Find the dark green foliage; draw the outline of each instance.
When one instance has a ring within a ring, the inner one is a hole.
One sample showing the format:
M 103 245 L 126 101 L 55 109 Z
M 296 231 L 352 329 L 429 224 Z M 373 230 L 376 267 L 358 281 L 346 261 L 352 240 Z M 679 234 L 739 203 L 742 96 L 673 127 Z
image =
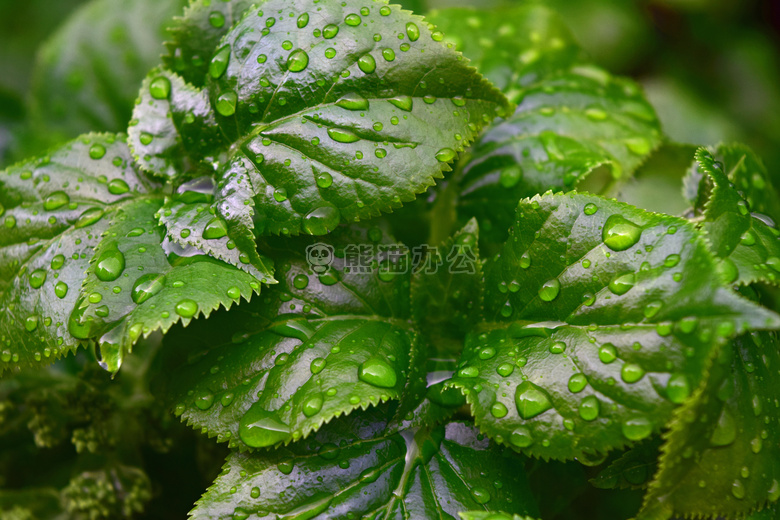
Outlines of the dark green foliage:
M 633 80 L 614 76 L 590 62 L 556 14 L 536 2 L 492 9 L 443 9 L 425 18 L 379 0 L 194 0 L 173 20 L 168 15 L 179 3 L 138 1 L 112 9 L 109 0 L 93 0 L 45 48 L 36 93 L 43 142 L 53 142 L 87 123 L 124 134 L 88 134 L 0 171 L 0 442 L 13 448 L 0 450 L 0 517 L 14 519 L 180 518 L 194 502 L 191 518 L 220 520 L 333 518 L 507 520 L 622 518 L 665 520 L 676 517 L 773 519 L 780 496 L 778 315 L 774 312 L 780 264 L 780 203 L 761 160 L 743 144 L 698 148 L 666 142 L 654 110 Z M 161 63 L 145 58 L 160 26 L 171 26 Z M 133 46 L 120 37 L 138 32 L 143 42 Z M 62 84 L 82 85 L 72 100 Z M 137 101 L 129 118 L 128 85 Z M 657 211 L 677 207 L 682 217 Z M 683 194 L 670 201 L 670 185 Z

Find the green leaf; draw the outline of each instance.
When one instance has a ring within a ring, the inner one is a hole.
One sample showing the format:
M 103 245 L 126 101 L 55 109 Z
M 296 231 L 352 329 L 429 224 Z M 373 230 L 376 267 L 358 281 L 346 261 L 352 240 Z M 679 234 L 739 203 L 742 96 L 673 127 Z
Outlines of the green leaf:
M 202 163 L 212 163 L 217 159 L 211 155 L 223 143 L 207 95 L 200 90 L 187 84 L 176 73 L 154 68 L 144 80 L 128 132 L 128 142 L 137 162 L 142 169 L 154 175 L 170 179 L 177 179 L 194 170 L 205 169 Z
M 36 125 L 47 132 L 52 143 L 94 130 L 107 131 L 124 131 L 131 114 L 139 83 L 150 68 L 158 63 L 168 20 L 184 6 L 185 0 L 94 0 L 83 5 L 40 49 L 34 73 L 32 91 L 32 117 Z
M 780 395 L 778 339 L 776 333 L 753 333 L 741 336 L 725 348 L 714 362 L 705 386 L 676 412 L 667 434 L 659 464 L 660 468 L 651 485 L 640 518 L 665 519 L 675 515 L 687 517 L 739 517 L 777 501 L 780 497 L 780 433 L 777 401 Z
M 107 227 L 110 217 L 132 197 L 147 193 L 154 186 L 138 175 L 132 166 L 132 159 L 122 137 L 111 134 L 90 134 L 66 144 L 42 158 L 17 164 L 0 173 L 0 219 L 4 230 L 0 234 L 0 305 L 4 310 L 0 317 L 0 370 L 51 361 L 75 349 L 80 343 L 68 333 L 67 324 L 70 313 L 76 302 L 89 260 Z
M 229 226 L 223 218 L 217 215 L 217 208 L 213 203 L 214 183 L 210 177 L 199 177 L 188 183 L 183 184 L 178 188 L 175 196 L 167 198 L 158 215 L 160 224 L 165 226 L 170 240 L 185 247 L 191 246 L 213 257 L 238 267 L 250 273 L 263 283 L 273 282 L 273 261 L 257 253 L 254 238 L 250 230 L 241 226 Z
M 751 210 L 777 213 L 777 196 L 770 184 L 766 170 L 752 152 L 741 146 L 728 147 L 722 146 L 713 151 L 702 148 L 697 151 L 696 157 L 699 167 L 709 176 L 714 186 L 705 204 L 704 215 L 705 219 L 704 230 L 713 253 L 721 259 L 719 269 L 726 281 L 742 285 L 762 281 L 777 284 L 780 271 L 780 231 L 771 217 L 758 213 L 751 213 Z M 716 160 L 717 155 L 723 161 Z
M 400 10 L 397 6 L 367 5 L 356 0 L 324 3 L 313 10 L 307 1 L 272 0 L 248 10 L 211 53 L 206 88 L 220 131 L 228 140 L 220 149 L 216 202 L 217 214 L 227 222 L 229 229 L 240 229 L 240 234 L 328 234 L 340 221 L 355 222 L 397 208 L 427 190 L 487 122 L 511 108 L 505 97 L 475 71 L 461 55 L 440 42 L 441 34 L 430 29 L 423 19 Z M 215 34 L 203 26 L 196 3 L 180 29 L 201 27 L 206 41 Z M 148 127 L 141 114 L 147 109 L 142 103 L 136 111 L 139 129 Z M 154 155 L 169 155 L 175 152 L 159 148 L 152 142 Z M 134 150 L 143 158 L 144 147 Z
M 78 301 L 68 323 L 69 332 L 80 339 L 99 338 L 103 365 L 109 371 L 116 372 L 121 365 L 124 355 L 141 336 L 146 337 L 158 329 L 164 333 L 175 323 L 180 321 L 186 326 L 194 317 L 207 316 L 220 307 L 229 308 L 243 297 L 247 300 L 260 291 L 260 283 L 250 274 L 194 250 L 178 247 L 165 240 L 165 230 L 158 225 L 155 215 L 162 203 L 161 199 L 141 198 L 117 210 L 105 232 L 105 237 L 95 249 Z
M 712 347 L 743 330 L 780 327 L 779 316 L 736 295 L 719 280 L 712 258 L 693 226 L 683 219 L 648 213 L 621 203 L 587 195 L 561 194 L 540 196 L 520 203 L 512 236 L 498 256 L 485 264 L 486 282 L 485 312 L 488 323 L 468 336 L 457 376 L 450 383 L 465 392 L 478 426 L 485 433 L 532 456 L 561 459 L 599 460 L 599 454 L 657 433 L 675 409 L 700 384 Z
M 10 520 L 21 519 L 19 520 L 30 519 L 39 520 L 60 518 L 63 513 L 58 490 L 50 488 L 25 488 L 23 489 L 5 489 L 0 492 L 0 514 Z
M 283 518 L 309 518 L 319 515 L 326 518 L 342 518 L 351 513 L 357 517 L 397 519 L 406 518 L 450 518 L 465 510 L 490 507 L 521 514 L 537 514 L 524 472 L 518 468 L 520 462 L 503 454 L 472 427 L 463 423 L 450 423 L 444 426 L 420 428 L 393 435 L 384 431 L 384 423 L 376 413 L 362 413 L 337 420 L 310 438 L 285 448 L 263 453 L 231 453 L 221 475 L 198 502 L 191 515 L 194 519 L 225 519 L 270 513 Z
M 249 0 L 223 0 L 216 2 L 209 0 L 192 0 L 184 10 L 183 16 L 175 18 L 169 30 L 169 37 L 165 44 L 167 53 L 163 55 L 163 61 L 166 66 L 182 76 L 188 82 L 200 88 L 204 85 L 209 68 L 211 58 L 220 41 L 242 16 L 246 10 L 257 3 Z
M 424 335 L 434 338 L 459 338 L 478 321 L 482 311 L 483 279 L 478 247 L 478 227 L 476 221 L 472 220 L 439 248 L 427 248 L 416 265 L 412 283 L 412 311 L 414 317 Z
M 299 240 L 287 242 L 276 257 L 280 265 L 280 283 L 261 300 L 196 325 L 185 331 L 184 338 L 168 337 L 170 376 L 168 394 L 177 414 L 191 425 L 239 449 L 264 447 L 297 440 L 308 435 L 335 417 L 390 400 L 399 400 L 404 392 L 411 368 L 420 365 L 420 349 L 416 333 L 409 319 L 409 272 L 392 275 L 381 255 L 371 256 L 368 262 L 385 266 L 364 272 L 351 267 L 350 245 L 366 244 L 364 230 L 337 232 L 338 253 L 331 244 Z M 305 261 L 306 255 L 313 255 L 311 247 L 329 252 L 330 265 L 316 265 Z M 185 363 L 196 346 L 201 352 L 190 365 Z M 217 331 L 216 339 L 208 331 Z
M 542 5 L 520 5 L 511 7 L 479 8 L 451 8 L 431 11 L 427 16 L 428 21 L 436 25 L 445 35 L 445 42 L 454 44 L 456 50 L 463 53 L 480 72 L 510 97 L 513 102 L 519 102 L 522 95 L 522 89 L 552 74 L 568 69 L 580 61 L 582 52 L 564 22 L 558 14 Z
M 601 471 L 590 481 L 593 486 L 602 489 L 645 489 L 657 468 L 658 457 L 661 444 L 660 438 L 655 437 L 638 444 L 625 452 L 618 458 L 609 464 L 609 466 Z
M 518 200 L 551 190 L 558 191 L 572 188 L 598 166 L 609 165 L 615 180 L 629 176 L 660 143 L 661 135 L 657 117 L 636 83 L 626 78 L 615 77 L 600 68 L 584 63 L 578 48 L 560 18 L 540 5 L 486 10 L 451 9 L 432 14 L 432 19 L 454 35 L 452 39 L 465 56 L 474 61 L 488 78 L 494 80 L 518 107 L 513 115 L 486 130 L 473 146 L 469 156 L 457 173 L 457 181 L 460 185 L 459 214 L 463 220 L 474 217 L 479 220 L 483 240 L 498 242 L 505 240 Z

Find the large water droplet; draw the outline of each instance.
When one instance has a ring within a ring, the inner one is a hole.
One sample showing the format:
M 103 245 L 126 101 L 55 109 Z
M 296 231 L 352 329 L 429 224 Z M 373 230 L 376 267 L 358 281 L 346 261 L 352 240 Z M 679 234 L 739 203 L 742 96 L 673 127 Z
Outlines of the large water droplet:
M 710 441 L 713 446 L 727 446 L 734 442 L 736 437 L 737 429 L 736 423 L 732 415 L 728 410 L 724 409 L 718 419 L 717 424 L 710 438 Z
M 443 148 L 436 153 L 435 158 L 440 162 L 449 162 L 455 159 L 457 155 L 456 151 L 450 148 Z
M 630 248 L 637 243 L 641 235 L 642 231 L 639 226 L 619 215 L 612 215 L 607 220 L 603 228 L 602 235 L 603 242 L 611 249 L 615 251 L 623 251 Z
M 159 76 L 152 80 L 149 88 L 151 96 L 155 99 L 161 100 L 170 98 L 169 97 L 171 89 L 171 85 L 170 81 L 167 77 L 163 76 Z
M 351 143 L 359 141 L 360 137 L 355 134 L 351 131 L 346 129 L 336 127 L 328 128 L 328 135 L 335 141 L 341 143 Z
M 81 228 L 86 227 L 95 223 L 101 219 L 103 215 L 103 211 L 99 208 L 89 208 L 80 215 L 74 226 L 77 228 Z
M 635 284 L 636 278 L 634 273 L 625 273 L 614 278 L 609 284 L 609 289 L 613 294 L 618 295 L 622 295 L 629 291 Z
M 323 398 L 321 395 L 317 395 L 308 399 L 303 405 L 302 410 L 306 417 L 311 417 L 317 414 L 321 409 L 323 405 Z
M 631 363 L 627 363 L 622 366 L 621 372 L 621 378 L 627 383 L 633 383 L 637 382 L 642 379 L 645 373 L 644 369 L 637 364 Z
M 361 71 L 367 74 L 373 73 L 376 69 L 376 62 L 374 57 L 370 54 L 365 54 L 358 59 L 358 66 Z
M 411 111 L 413 107 L 413 101 L 411 96 L 399 96 L 388 99 L 388 102 L 400 109 L 406 111 Z
M 635 441 L 641 440 L 649 436 L 652 432 L 652 424 L 645 416 L 639 416 L 626 420 L 622 425 L 622 433 L 628 440 Z
M 568 389 L 574 393 L 578 393 L 585 389 L 588 383 L 587 379 L 585 375 L 581 373 L 578 373 L 571 376 L 568 382 Z
M 350 14 L 345 17 L 345 23 L 350 26 L 359 26 L 362 20 L 360 16 L 356 14 L 352 13 L 354 14 Z
M 510 443 L 514 446 L 521 448 L 525 448 L 530 446 L 533 444 L 534 440 L 530 431 L 527 427 L 522 426 L 517 428 L 511 433 L 510 438 Z
M 739 275 L 738 269 L 734 263 L 730 258 L 724 258 L 717 266 L 717 270 L 723 280 L 728 283 L 732 283 L 736 281 Z
M 670 401 L 676 404 L 681 404 L 690 396 L 690 385 L 686 375 L 677 373 L 679 374 L 673 374 L 668 381 L 666 389 L 667 395 Z
M 600 402 L 596 396 L 590 395 L 592 396 L 585 397 L 581 402 L 579 408 L 579 414 L 582 419 L 586 421 L 593 421 L 599 416 L 600 410 Z
M 491 498 L 489 492 L 484 488 L 480 487 L 476 487 L 471 489 L 471 494 L 473 498 L 477 503 L 481 504 L 485 504 L 489 502 Z
M 175 307 L 175 310 L 177 314 L 185 318 L 189 318 L 194 316 L 198 310 L 198 303 L 191 299 L 184 299 L 177 303 Z
M 60 208 L 66 205 L 70 202 L 69 196 L 65 192 L 61 191 L 57 191 L 52 193 L 45 199 L 44 204 L 44 209 L 48 211 L 52 211 Z
M 336 105 L 344 109 L 356 111 L 369 109 L 369 101 L 365 98 L 355 93 L 351 93 L 341 97 L 336 103 Z
M 385 361 L 376 357 L 367 359 L 359 368 L 358 375 L 359 379 L 374 386 L 385 388 L 391 388 L 395 386 L 397 382 L 397 375 L 394 369 Z
M 227 91 L 219 95 L 216 102 L 216 111 L 223 116 L 228 117 L 233 115 L 236 111 L 237 95 L 234 91 Z
M 117 279 L 121 275 L 125 268 L 125 257 L 115 246 L 102 252 L 96 263 L 95 272 L 96 276 L 102 281 L 112 281 Z
M 297 49 L 290 54 L 287 61 L 287 67 L 290 72 L 301 72 L 308 66 L 309 60 L 308 54 L 302 49 Z
M 341 217 L 339 210 L 333 206 L 323 206 L 313 210 L 304 217 L 303 227 L 306 232 L 311 235 L 324 235 L 330 232 L 337 227 L 340 221 Z
M 258 403 L 254 403 L 241 419 L 239 425 L 239 436 L 244 443 L 251 447 L 258 448 L 271 446 L 291 438 L 291 432 L 289 426 L 280 419 L 277 414 L 265 410 L 260 407 Z
M 332 24 L 328 24 L 323 29 L 322 34 L 325 39 L 332 39 L 337 35 L 339 31 L 339 26 Z
M 412 22 L 406 23 L 406 32 L 408 37 L 410 41 L 416 41 L 419 39 L 420 33 L 418 26 Z
M 212 78 L 217 79 L 221 77 L 225 72 L 228 65 L 231 52 L 230 46 L 226 45 L 217 50 L 209 65 L 209 74 Z
M 105 156 L 106 152 L 106 148 L 100 143 L 95 143 L 90 147 L 89 154 L 91 159 L 96 160 L 100 159 Z
M 499 175 L 499 181 L 501 185 L 505 188 L 511 188 L 515 186 L 521 179 L 523 175 L 523 171 L 519 165 L 512 165 L 502 169 Z
M 57 297 L 61 299 L 65 297 L 67 294 L 68 290 L 68 286 L 65 282 L 59 281 L 55 286 L 54 290 Z
M 552 404 L 544 391 L 529 381 L 525 381 L 517 386 L 515 394 L 515 401 L 519 415 L 524 419 L 531 419 L 552 408 Z
M 555 300 L 559 294 L 561 285 L 559 279 L 551 279 L 544 283 L 538 292 L 538 296 L 542 301 L 549 302 Z
M 298 17 L 297 21 L 297 25 L 300 29 L 304 28 L 308 25 L 309 21 L 309 14 L 307 13 L 303 13 Z
M 217 217 L 213 217 L 206 225 L 202 234 L 202 237 L 209 240 L 214 239 L 219 239 L 225 237 L 227 234 L 227 225 L 224 219 Z
M 42 269 L 37 269 L 30 273 L 29 278 L 29 282 L 32 288 L 36 289 L 41 287 L 45 281 L 47 277 L 47 272 Z
M 315 375 L 319 373 L 323 370 L 327 363 L 324 358 L 315 358 L 310 365 L 310 369 L 311 373 Z
M 131 291 L 131 299 L 137 304 L 141 304 L 161 291 L 165 285 L 165 276 L 160 274 L 152 273 L 144 274 L 136 280 Z

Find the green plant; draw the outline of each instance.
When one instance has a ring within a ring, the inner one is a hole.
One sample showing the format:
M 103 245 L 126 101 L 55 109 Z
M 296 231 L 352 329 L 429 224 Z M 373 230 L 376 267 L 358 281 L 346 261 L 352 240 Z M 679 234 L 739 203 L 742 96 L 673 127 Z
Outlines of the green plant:
M 773 287 L 780 277 L 779 203 L 762 162 L 741 144 L 692 149 L 666 144 L 654 112 L 637 85 L 589 63 L 554 13 L 533 3 L 489 11 L 448 8 L 423 18 L 379 1 L 338 0 L 195 0 L 173 24 L 164 61 L 144 79 L 126 134 L 90 133 L 0 173 L 0 298 L 1 434 L 25 448 L 1 454 L 7 476 L 45 447 L 59 450 L 48 474 L 28 475 L 0 490 L 0 510 L 10 518 L 176 516 L 154 499 L 177 485 L 199 487 L 201 479 L 172 479 L 152 461 L 161 456 L 214 481 L 191 512 L 192 518 L 591 518 L 774 517 L 780 495 L 779 356 Z M 681 217 L 652 212 L 609 197 L 638 182 L 647 191 L 681 155 L 694 164 L 675 173 L 688 208 Z M 169 412 L 210 439 L 205 441 L 177 428 Z M 223 471 L 215 476 L 214 460 L 225 455 Z M 34 432 L 34 447 L 20 431 Z

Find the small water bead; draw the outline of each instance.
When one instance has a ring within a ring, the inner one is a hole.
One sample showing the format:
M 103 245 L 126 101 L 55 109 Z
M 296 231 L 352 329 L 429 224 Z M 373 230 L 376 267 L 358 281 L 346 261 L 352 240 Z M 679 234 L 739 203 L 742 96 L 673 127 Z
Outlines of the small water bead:
M 736 281 L 739 275 L 738 269 L 732 260 L 728 258 L 724 258 L 717 266 L 717 270 L 720 275 L 722 279 L 728 283 L 732 283 Z
M 599 348 L 599 358 L 603 363 L 608 364 L 614 362 L 617 358 L 617 350 L 615 346 L 609 343 L 606 343 Z
M 418 26 L 412 22 L 406 23 L 406 33 L 410 41 L 414 42 L 418 40 L 420 36 L 420 32 Z
M 457 156 L 457 152 L 450 148 L 443 148 L 437 152 L 435 156 L 438 161 L 444 163 L 452 161 Z
M 585 375 L 581 373 L 578 373 L 571 376 L 568 382 L 568 389 L 573 393 L 578 393 L 585 389 L 588 383 L 587 379 Z
M 115 195 L 119 195 L 129 192 L 130 188 L 124 180 L 120 179 L 112 179 L 108 184 L 108 190 L 111 194 Z
M 560 354 L 564 352 L 566 347 L 566 345 L 563 341 L 558 341 L 550 345 L 549 350 L 551 353 L 556 354 Z
M 227 236 L 228 231 L 227 228 L 227 224 L 225 220 L 219 217 L 215 217 L 209 221 L 204 228 L 202 235 L 203 238 L 208 240 L 219 239 Z
M 303 227 L 305 232 L 311 235 L 324 235 L 331 232 L 339 224 L 341 217 L 339 210 L 336 207 L 328 205 L 317 208 L 308 213 L 304 218 Z
M 380 14 L 383 16 L 387 16 L 391 14 L 391 10 L 390 7 L 386 6 L 382 6 L 380 9 Z
M 476 487 L 471 489 L 471 494 L 474 500 L 479 504 L 485 504 L 489 502 L 491 498 L 489 492 L 485 489 L 480 487 Z
M 102 252 L 98 258 L 95 267 L 95 273 L 98 279 L 102 281 L 112 281 L 117 279 L 121 275 L 125 268 L 125 257 L 115 246 Z
M 496 372 L 503 377 L 507 377 L 513 373 L 515 366 L 509 363 L 503 363 L 496 368 Z
M 387 101 L 398 108 L 404 111 L 408 112 L 412 110 L 413 106 L 413 99 L 409 96 L 398 96 L 393 98 L 389 98 Z M 454 151 L 453 153 L 453 159 L 454 157 Z
M 394 61 L 395 57 L 395 53 L 392 49 L 388 48 L 386 48 L 382 50 L 382 54 L 385 60 L 389 62 L 390 62 Z
M 159 76 L 152 80 L 150 84 L 149 90 L 152 98 L 160 100 L 168 99 L 170 95 L 171 89 L 171 82 L 167 77 L 163 76 Z
M 635 441 L 641 440 L 649 436 L 652 432 L 652 424 L 645 416 L 639 416 L 627 420 L 623 423 L 621 428 L 623 434 L 628 440 Z
M 366 98 L 354 93 L 343 95 L 335 104 L 338 106 L 345 109 L 355 111 L 369 110 L 369 102 Z
M 233 90 L 221 93 L 217 99 L 215 109 L 216 107 L 217 112 L 223 116 L 228 117 L 236 113 L 237 95 Z
M 642 231 L 639 226 L 619 215 L 612 215 L 607 219 L 602 232 L 602 239 L 605 244 L 614 251 L 623 251 L 635 245 L 641 236 Z
M 54 292 L 55 291 L 56 296 L 61 299 L 65 297 L 67 295 L 69 287 L 68 286 L 65 282 L 60 281 L 55 284 Z
M 524 419 L 530 419 L 539 415 L 552 408 L 552 404 L 544 391 L 529 381 L 525 381 L 517 386 L 515 394 L 515 401 L 519 415 Z
M 209 65 L 209 75 L 214 79 L 218 79 L 223 75 L 227 68 L 229 61 L 231 51 L 230 46 L 226 45 L 217 50 Z M 258 62 L 261 63 L 260 58 L 258 56 Z
M 686 376 L 678 373 L 672 375 L 667 383 L 666 390 L 667 396 L 670 401 L 676 404 L 682 404 L 690 395 L 691 391 L 689 382 Z
M 745 486 L 741 480 L 738 479 L 733 482 L 731 490 L 734 497 L 738 499 L 743 499 L 746 493 Z
M 301 29 L 306 27 L 307 26 L 309 22 L 309 18 L 310 18 L 308 13 L 303 13 L 298 17 L 297 22 L 297 27 Z
M 209 14 L 209 23 L 215 28 L 222 28 L 225 24 L 225 17 L 220 11 L 214 11 Z
M 624 382 L 629 383 L 633 383 L 637 382 L 642 379 L 645 373 L 644 369 L 640 366 L 636 364 L 632 363 L 627 363 L 622 366 L 621 372 L 621 377 Z
M 379 358 L 374 357 L 367 360 L 360 365 L 358 372 L 358 376 L 360 380 L 377 387 L 386 388 L 393 388 L 397 382 L 397 375 L 394 369 L 385 361 Z
M 528 269 L 531 265 L 531 258 L 530 253 L 527 251 L 521 255 L 519 262 L 519 266 L 523 269 Z
M 30 273 L 29 278 L 29 282 L 31 287 L 37 289 L 41 287 L 45 281 L 47 277 L 47 272 L 42 269 L 37 269 Z
M 324 53 L 326 58 L 331 59 L 335 57 L 337 53 L 336 54 L 336 50 L 332 48 L 327 48 Z
M 513 165 L 502 169 L 499 175 L 499 183 L 505 188 L 511 188 L 518 184 L 518 182 L 522 179 L 523 175 L 523 171 L 519 165 Z
M 586 421 L 592 421 L 599 417 L 600 409 L 600 400 L 595 396 L 590 396 L 584 397 L 579 406 L 579 414 L 582 419 Z
M 258 64 L 262 64 L 266 62 L 267 60 L 267 56 L 264 54 L 260 54 L 257 58 L 257 62 Z
M 641 137 L 637 137 L 624 140 L 625 145 L 629 151 L 637 155 L 643 156 L 649 154 L 652 148 L 650 141 L 645 138 Z
M 4 220 L 4 226 L 9 229 L 14 228 L 16 225 L 16 220 L 14 216 L 8 215 Z
M 441 31 L 433 31 L 431 35 L 432 40 L 439 42 L 443 41 L 444 35 Z
M 101 144 L 95 142 L 90 148 L 89 152 L 90 158 L 94 160 L 98 160 L 105 156 L 106 152 L 106 148 Z
M 533 437 L 530 431 L 527 427 L 522 426 L 515 429 L 511 434 L 509 439 L 511 444 L 516 447 L 521 448 L 526 448 L 530 446 L 534 443 Z
M 345 17 L 345 23 L 349 26 L 350 26 L 354 27 L 359 25 L 362 21 L 361 17 L 359 15 L 352 13 L 354 14 L 350 14 Z
M 546 302 L 550 302 L 556 299 L 560 292 L 561 285 L 559 279 L 551 279 L 544 283 L 538 292 L 538 295 L 541 300 Z
M 780 497 L 780 483 L 777 479 L 773 479 L 772 484 L 768 491 L 768 500 L 771 502 L 777 502 Z
M 153 136 L 150 134 L 146 132 L 142 132 L 140 135 L 139 139 L 142 145 L 147 145 L 151 144 L 153 140 Z
M 664 266 L 668 268 L 674 267 L 679 264 L 681 258 L 680 255 L 676 254 L 670 254 L 665 258 L 664 262 Z
M 131 293 L 131 299 L 137 304 L 141 304 L 160 292 L 165 287 L 165 277 L 162 275 L 153 273 L 149 273 L 138 278 L 134 284 Z
M 500 418 L 504 418 L 508 413 L 508 409 L 503 403 L 497 402 L 491 406 L 490 412 L 493 417 Z
M 349 130 L 344 129 L 335 127 L 332 127 L 327 130 L 329 136 L 335 141 L 341 143 L 351 143 L 359 141 L 360 139 L 358 136 Z
M 611 292 L 616 295 L 622 295 L 628 292 L 635 284 L 636 278 L 634 273 L 628 273 L 620 275 L 611 280 L 608 287 Z
M 710 438 L 710 443 L 714 446 L 727 446 L 733 443 L 736 438 L 737 432 L 737 425 L 735 420 L 731 413 L 727 409 L 723 409 L 719 417 L 715 428 Z
M 24 325 L 25 329 L 29 332 L 33 332 L 38 326 L 38 317 L 33 315 L 26 317 Z
M 309 277 L 303 274 L 299 274 L 294 277 L 293 282 L 294 287 L 301 290 L 306 288 L 309 283 Z
M 328 24 L 323 29 L 322 34 L 325 39 L 332 39 L 337 35 L 339 31 L 339 26 L 332 24 Z
M 52 211 L 60 208 L 66 205 L 70 202 L 69 196 L 65 192 L 61 191 L 56 191 L 49 195 L 45 200 L 43 205 L 45 210 Z
M 287 190 L 284 188 L 277 188 L 274 192 L 273 196 L 276 201 L 279 202 L 283 202 L 287 200 Z
M 301 49 L 297 49 L 290 54 L 287 61 L 287 69 L 291 72 L 299 72 L 303 71 L 307 67 L 309 63 L 309 59 L 308 55 L 305 51 Z
M 289 426 L 280 419 L 275 413 L 264 410 L 260 407 L 258 403 L 254 403 L 240 420 L 239 427 L 239 436 L 244 443 L 253 448 L 258 448 L 272 446 L 280 442 L 285 441 L 291 438 L 291 432 Z
M 755 244 L 756 242 L 756 238 L 754 234 L 749 230 L 742 235 L 741 240 L 741 244 L 747 246 L 751 246 Z

